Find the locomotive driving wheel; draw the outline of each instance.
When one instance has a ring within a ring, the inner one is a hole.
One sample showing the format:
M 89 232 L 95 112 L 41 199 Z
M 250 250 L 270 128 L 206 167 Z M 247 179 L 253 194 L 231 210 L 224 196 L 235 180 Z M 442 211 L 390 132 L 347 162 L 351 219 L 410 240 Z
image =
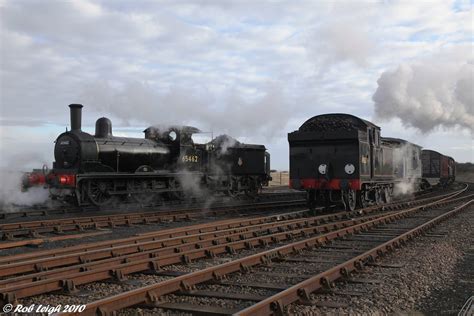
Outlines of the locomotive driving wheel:
M 239 194 L 238 186 L 239 188 L 239 186 L 236 178 L 232 177 L 230 177 L 228 187 L 226 191 L 224 191 L 227 196 L 234 198 Z
M 157 194 L 153 192 L 148 192 L 146 191 L 150 190 L 151 184 L 146 182 L 146 181 L 137 180 L 133 180 L 133 181 L 128 182 L 129 190 L 132 191 L 139 191 L 137 192 L 131 193 L 131 196 L 136 203 L 147 206 L 153 204 L 154 201 L 157 196 Z
M 379 189 L 375 189 L 375 201 L 376 205 L 380 205 L 384 203 L 383 196 L 383 190 Z
M 362 190 L 357 192 L 357 198 L 359 206 L 359 207 L 364 208 L 368 207 L 369 205 L 369 203 L 365 197 L 365 191 Z
M 108 204 L 112 201 L 113 197 L 110 193 L 113 188 L 112 182 L 104 180 L 98 181 L 100 180 L 90 180 L 88 183 L 88 188 L 87 193 L 90 200 L 94 205 L 98 206 L 102 206 Z
M 389 188 L 387 187 L 383 189 L 383 199 L 384 203 L 391 203 L 392 199 L 391 193 Z
M 176 199 L 180 200 L 184 199 L 184 193 L 183 193 L 181 185 L 177 179 L 173 178 L 170 178 L 168 182 L 168 187 L 170 191 L 168 194 L 168 196 L 172 199 Z

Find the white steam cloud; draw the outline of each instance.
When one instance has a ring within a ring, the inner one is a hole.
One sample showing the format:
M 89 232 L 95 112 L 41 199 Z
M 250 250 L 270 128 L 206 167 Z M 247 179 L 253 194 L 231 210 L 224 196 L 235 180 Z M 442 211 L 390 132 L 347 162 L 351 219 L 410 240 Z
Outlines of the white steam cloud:
M 385 119 L 400 118 L 404 125 L 414 127 L 425 133 L 429 132 L 438 127 L 451 128 L 458 126 L 474 131 L 474 96 L 473 77 L 474 65 L 470 62 L 457 63 L 441 61 L 429 61 L 431 62 L 419 63 L 410 65 L 406 64 L 401 65 L 395 70 L 385 71 L 378 80 L 378 88 L 373 96 L 376 118 L 384 120 Z
M 25 192 L 21 192 L 21 185 L 22 177 L 25 171 L 32 171 L 32 167 L 40 169 L 44 164 L 51 167 L 51 163 L 47 163 L 46 157 L 42 154 L 45 148 L 51 150 L 51 144 L 36 143 L 30 144 L 27 149 L 24 145 L 18 145 L 18 142 L 2 142 L 5 138 L 0 138 L 0 211 L 13 211 L 19 206 L 31 206 L 37 204 L 43 204 L 49 199 L 49 190 L 39 187 L 30 188 Z
M 6 212 L 13 211 L 20 206 L 31 206 L 37 204 L 43 204 L 49 199 L 49 191 L 42 187 L 34 187 L 25 192 L 21 192 L 21 187 L 22 173 L 2 170 L 0 170 L 1 183 L 0 196 L 0 210 Z
M 238 92 L 231 89 L 215 94 L 210 93 L 202 87 L 193 89 L 180 87 L 173 87 L 163 92 L 159 91 L 157 87 L 148 84 L 135 82 L 119 87 L 113 87 L 109 82 L 100 82 L 86 86 L 82 92 L 82 102 L 100 112 L 115 116 L 127 123 L 135 121 L 151 124 L 158 122 L 169 124 L 187 124 L 196 126 L 203 130 L 213 130 L 226 132 L 234 136 L 262 135 L 269 138 L 273 137 L 275 133 L 286 126 L 291 114 L 291 108 L 285 100 L 282 87 L 278 84 L 269 85 L 260 95 L 250 99 L 243 99 Z

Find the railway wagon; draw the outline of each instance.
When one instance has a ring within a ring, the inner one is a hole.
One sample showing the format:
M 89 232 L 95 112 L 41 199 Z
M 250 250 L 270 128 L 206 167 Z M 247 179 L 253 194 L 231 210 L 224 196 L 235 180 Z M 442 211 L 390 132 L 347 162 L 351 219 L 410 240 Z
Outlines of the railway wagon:
M 455 181 L 456 171 L 456 167 L 455 162 L 453 158 L 442 154 L 433 150 L 428 150 L 426 149 L 422 151 L 422 161 L 423 169 L 422 174 L 424 187 L 436 185 L 441 184 L 439 185 L 445 186 Z
M 301 125 L 299 129 L 288 134 L 288 138 L 290 149 L 290 188 L 307 191 L 308 206 L 313 207 L 320 201 L 327 205 L 331 202 L 342 201 L 348 210 L 354 210 L 357 204 L 363 208 L 371 204 L 379 204 L 391 201 L 394 190 L 394 186 L 398 183 L 408 183 L 413 180 L 418 181 L 421 177 L 421 147 L 404 140 L 387 138 L 381 138 L 380 133 L 380 127 L 370 122 L 349 114 L 336 113 L 314 116 Z

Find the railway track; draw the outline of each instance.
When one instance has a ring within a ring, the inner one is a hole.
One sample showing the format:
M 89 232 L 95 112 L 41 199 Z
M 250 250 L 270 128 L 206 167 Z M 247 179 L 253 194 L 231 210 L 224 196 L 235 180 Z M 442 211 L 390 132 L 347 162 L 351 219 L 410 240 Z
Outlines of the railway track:
M 23 219 L 39 217 L 45 217 L 65 215 L 84 214 L 90 214 L 95 212 L 99 212 L 107 214 L 113 213 L 117 213 L 117 207 L 102 207 L 90 206 L 78 207 L 70 205 L 49 206 L 43 205 L 37 205 L 30 207 L 15 206 L 16 211 L 10 211 L 0 210 L 0 219 L 5 220 Z M 164 201 L 160 204 L 152 205 L 142 205 L 135 203 L 124 203 L 119 206 L 119 211 L 123 212 L 134 211 L 138 209 L 151 212 L 158 209 L 169 208 L 173 208 L 185 206 L 192 204 L 198 207 L 202 207 L 208 203 L 208 199 L 202 198 L 191 199 Z M 262 202 L 302 199 L 306 197 L 304 192 L 273 192 L 269 191 L 259 195 L 256 200 Z M 216 207 L 232 204 L 254 202 L 256 198 L 250 198 L 244 195 L 232 198 L 229 204 L 229 198 L 221 197 L 216 197 L 213 206 Z
M 273 202 L 266 202 L 228 206 L 221 206 L 209 209 L 207 212 L 201 208 L 192 208 L 180 210 L 166 211 L 161 210 L 152 212 L 139 212 L 122 214 L 87 216 L 70 218 L 15 222 L 11 223 L 0 224 L 0 238 L 3 240 L 12 240 L 19 237 L 30 237 L 37 238 L 46 233 L 82 232 L 87 230 L 108 228 L 112 228 L 118 226 L 126 226 L 157 223 L 175 221 L 184 221 L 203 216 L 215 216 L 226 213 L 236 215 L 238 215 L 240 211 L 245 213 L 258 211 L 262 212 L 269 209 L 278 210 L 305 208 L 306 204 L 305 200 L 300 199 L 298 200 L 293 200 Z M 0 249 L 2 249 L 2 243 L 0 243 Z
M 79 237 L 73 235 L 69 236 L 47 237 L 42 236 L 42 234 L 61 234 L 111 228 L 118 226 L 128 226 L 142 224 L 148 224 L 175 221 L 184 221 L 203 214 L 202 207 L 192 207 L 194 208 L 178 209 L 170 211 L 160 210 L 150 210 L 138 212 L 98 215 L 39 220 L 32 220 L 27 216 L 32 216 L 38 212 L 45 216 L 53 214 L 66 214 L 65 209 L 52 210 L 34 211 L 29 215 L 25 215 L 29 212 L 20 212 L 15 214 L 26 219 L 18 222 L 5 222 L 0 225 L 0 239 L 6 241 L 15 241 L 6 243 L 0 242 L 0 249 L 5 249 L 28 245 L 42 244 L 45 241 L 61 240 Z M 280 200 L 281 198 L 298 196 L 302 194 L 288 193 L 267 193 L 265 199 L 271 200 L 265 202 L 229 205 L 218 205 L 211 207 L 205 215 L 215 215 L 232 212 L 237 213 L 244 210 L 249 210 L 254 212 L 259 211 L 263 212 L 268 209 L 284 208 L 288 209 L 302 207 L 306 206 L 303 199 Z M 421 200 L 430 196 L 436 196 L 437 192 L 426 192 L 418 194 L 416 199 Z M 82 235 L 88 236 L 91 232 Z M 270 201 L 275 198 L 278 201 Z M 17 240 L 22 237 L 24 240 Z M 0 214 L 4 216 L 9 214 Z
M 35 295 L 60 290 L 73 294 L 79 285 L 111 279 L 122 283 L 131 273 L 146 272 L 163 275 L 163 267 L 175 264 L 191 262 L 201 258 L 211 258 L 220 254 L 232 254 L 241 249 L 252 249 L 299 239 L 298 246 L 305 245 L 304 240 L 316 240 L 318 244 L 340 237 L 342 232 L 353 231 L 359 227 L 370 227 L 409 212 L 396 210 L 408 206 L 410 212 L 419 211 L 437 203 L 442 199 L 450 199 L 455 194 L 448 194 L 441 197 L 434 197 L 412 202 L 394 203 L 381 207 L 373 207 L 350 213 L 344 212 L 313 217 L 302 217 L 306 212 L 291 213 L 273 216 L 227 220 L 147 234 L 125 239 L 24 254 L 0 259 L 0 284 L 1 302 L 4 304 Z M 239 272 L 275 257 L 268 255 L 272 250 L 267 250 L 257 260 L 237 266 Z M 216 265 L 216 273 L 211 275 L 212 279 L 221 279 L 221 270 Z M 284 249 L 299 250 L 293 247 Z M 284 253 L 277 253 L 280 258 Z

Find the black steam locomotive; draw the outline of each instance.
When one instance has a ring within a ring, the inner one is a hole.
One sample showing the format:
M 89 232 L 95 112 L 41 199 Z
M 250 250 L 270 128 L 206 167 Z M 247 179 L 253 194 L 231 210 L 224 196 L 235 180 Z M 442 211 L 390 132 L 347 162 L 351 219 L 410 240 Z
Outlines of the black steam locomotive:
M 141 203 L 150 203 L 154 200 L 163 198 L 180 199 L 187 193 L 202 194 L 203 190 L 211 192 L 222 192 L 231 196 L 241 193 L 255 195 L 263 185 L 267 185 L 270 178 L 270 156 L 263 145 L 242 144 L 225 135 L 220 136 L 205 144 L 195 144 L 191 135 L 201 132 L 196 128 L 188 126 L 160 127 L 150 127 L 145 130 L 145 138 L 113 137 L 111 121 L 107 118 L 99 118 L 96 123 L 95 136 L 81 131 L 82 104 L 70 104 L 71 130 L 61 134 L 56 141 L 54 153 L 55 159 L 52 170 L 46 178 L 52 193 L 56 198 L 72 199 L 79 205 L 93 204 L 99 206 L 108 204 L 118 199 L 133 198 Z
M 288 134 L 288 138 L 290 149 L 290 187 L 300 190 L 307 190 L 308 205 L 313 208 L 317 201 L 324 201 L 327 205 L 331 202 L 342 201 L 348 210 L 354 210 L 356 206 L 365 207 L 372 204 L 388 203 L 397 192 L 415 191 L 423 186 L 422 170 L 427 172 L 426 166 L 422 166 L 422 154 L 421 147 L 405 140 L 393 138 L 385 138 L 380 136 L 380 127 L 370 122 L 348 114 L 326 114 L 313 117 L 306 121 L 298 130 Z M 434 168 L 434 175 L 440 176 L 439 169 Z M 454 169 L 449 173 L 454 181 Z

